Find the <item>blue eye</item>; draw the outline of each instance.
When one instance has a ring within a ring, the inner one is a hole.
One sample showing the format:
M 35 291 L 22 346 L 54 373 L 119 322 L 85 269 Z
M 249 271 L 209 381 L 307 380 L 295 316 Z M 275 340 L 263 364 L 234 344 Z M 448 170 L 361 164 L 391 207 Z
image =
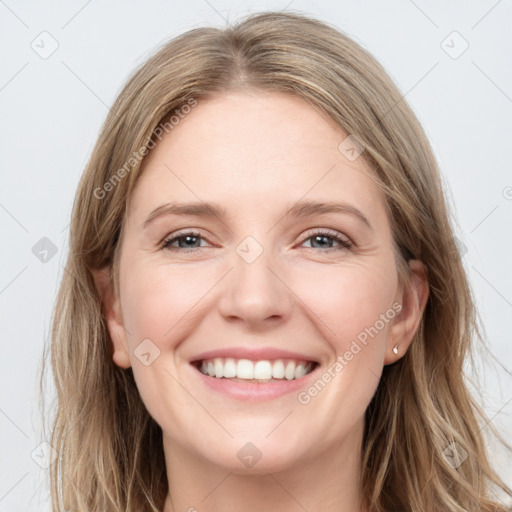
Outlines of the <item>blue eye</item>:
M 177 250 L 184 249 L 192 251 L 202 248 L 200 246 L 196 246 L 197 241 L 204 240 L 198 232 L 190 231 L 188 232 L 181 232 L 177 234 L 173 237 L 165 240 L 162 244 L 162 249 L 173 250 Z M 173 246 L 174 242 L 178 242 L 178 246 Z
M 311 239 L 311 244 L 316 243 L 320 243 L 320 248 L 325 249 L 325 252 L 332 250 L 346 250 L 352 248 L 352 243 L 347 239 L 343 238 L 337 233 L 324 230 L 319 230 L 309 234 L 307 238 L 303 240 L 303 244 Z M 332 246 L 332 241 L 338 244 L 337 248 Z M 318 247 L 310 247 L 314 249 Z
M 321 244 L 316 247 L 309 247 L 312 249 L 322 249 L 323 252 L 352 249 L 353 245 L 349 240 L 341 237 L 338 233 L 325 230 L 319 230 L 308 234 L 308 237 L 303 240 L 302 244 L 311 240 L 311 244 Z M 178 232 L 176 235 L 166 239 L 161 243 L 161 248 L 166 250 L 175 251 L 185 250 L 188 252 L 193 252 L 206 246 L 200 246 L 201 240 L 207 241 L 196 231 L 187 231 L 183 232 Z M 334 247 L 333 244 L 339 244 Z

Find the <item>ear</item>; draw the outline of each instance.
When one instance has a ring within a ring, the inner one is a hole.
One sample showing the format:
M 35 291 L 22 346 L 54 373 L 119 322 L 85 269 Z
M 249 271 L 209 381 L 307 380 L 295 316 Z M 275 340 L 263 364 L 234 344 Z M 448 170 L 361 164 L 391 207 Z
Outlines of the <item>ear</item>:
M 400 312 L 392 321 L 386 348 L 385 365 L 390 364 L 395 362 L 403 356 L 409 347 L 419 326 L 429 294 L 429 290 L 426 267 L 420 260 L 410 260 L 408 262 L 411 272 L 409 280 L 397 296 L 397 300 L 402 306 Z M 393 352 L 394 347 L 398 353 Z
M 102 309 L 113 345 L 113 360 L 120 368 L 127 368 L 131 366 L 129 355 L 127 339 L 121 313 L 120 302 L 115 292 L 110 267 L 106 267 L 101 269 L 92 271 L 97 290 L 102 300 Z

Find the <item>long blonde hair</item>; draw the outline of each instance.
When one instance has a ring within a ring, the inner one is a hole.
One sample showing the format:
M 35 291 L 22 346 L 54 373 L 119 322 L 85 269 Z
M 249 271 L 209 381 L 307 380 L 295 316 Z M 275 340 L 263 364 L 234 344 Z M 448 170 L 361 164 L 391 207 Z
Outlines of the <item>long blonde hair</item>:
M 363 156 L 374 170 L 375 176 L 384 193 L 396 247 L 399 276 L 404 279 L 409 258 L 419 259 L 427 265 L 430 294 L 421 323 L 408 352 L 396 363 L 385 367 L 378 389 L 366 412 L 363 452 L 362 492 L 372 512 L 402 511 L 425 512 L 505 510 L 490 496 L 493 488 L 512 495 L 490 465 L 480 429 L 486 418 L 468 389 L 463 366 L 476 340 L 483 341 L 466 273 L 457 251 L 451 219 L 438 168 L 423 129 L 395 85 L 371 55 L 337 29 L 297 12 L 266 12 L 254 14 L 227 29 L 196 28 L 168 42 L 133 74 L 110 110 L 77 191 L 71 221 L 69 255 L 56 304 L 52 327 L 51 360 L 57 395 L 57 408 L 50 439 L 59 456 L 50 469 L 53 511 L 161 511 L 167 488 L 161 429 L 149 415 L 139 395 L 131 369 L 122 369 L 112 362 L 112 345 L 103 316 L 101 300 L 91 271 L 108 267 L 116 284 L 118 248 L 128 202 L 140 174 L 141 157 L 156 143 L 155 129 L 185 105 L 236 88 L 283 92 L 299 96 L 364 144 Z

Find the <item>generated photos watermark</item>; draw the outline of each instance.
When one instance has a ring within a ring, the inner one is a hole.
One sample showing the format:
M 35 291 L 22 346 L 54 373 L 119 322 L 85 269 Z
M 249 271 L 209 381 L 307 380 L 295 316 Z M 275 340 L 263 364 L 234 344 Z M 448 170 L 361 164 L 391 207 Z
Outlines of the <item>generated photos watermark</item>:
M 381 313 L 378 320 L 375 321 L 373 325 L 367 327 L 357 335 L 356 339 L 352 340 L 350 346 L 342 355 L 338 355 L 336 359 L 314 383 L 305 390 L 301 391 L 297 396 L 298 402 L 303 405 L 309 404 L 313 398 L 317 396 L 327 385 L 330 382 L 357 356 L 368 343 L 369 339 L 373 339 L 378 333 L 382 331 L 385 327 L 402 309 L 401 303 L 395 302 L 385 313 Z
M 192 110 L 198 103 L 195 98 L 190 98 L 187 102 L 179 108 L 174 110 L 173 114 L 169 117 L 167 121 L 160 123 L 153 131 L 146 144 L 141 147 L 130 156 L 120 168 L 100 187 L 95 188 L 93 194 L 96 199 L 100 200 L 105 198 L 107 194 L 113 190 L 124 177 L 130 173 L 157 144 L 155 138 L 161 141 L 164 134 L 169 134 Z

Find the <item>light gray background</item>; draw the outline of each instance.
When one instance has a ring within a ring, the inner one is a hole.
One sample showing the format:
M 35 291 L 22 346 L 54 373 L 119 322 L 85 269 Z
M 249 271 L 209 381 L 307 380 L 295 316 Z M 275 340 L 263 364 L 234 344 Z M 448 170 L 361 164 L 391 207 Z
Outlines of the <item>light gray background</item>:
M 127 77 L 161 42 L 184 31 L 204 24 L 222 26 L 242 15 L 266 9 L 300 10 L 336 25 L 373 53 L 390 73 L 423 123 L 437 156 L 454 205 L 460 229 L 459 238 L 467 249 L 464 257 L 493 353 L 511 370 L 512 276 L 510 271 L 512 240 L 512 176 L 510 172 L 510 147 L 512 131 L 512 70 L 510 52 L 512 45 L 512 2 L 508 0 L 431 2 L 417 0 L 316 2 L 293 1 L 249 1 L 191 0 L 186 2 L 73 0 L 65 2 L 0 0 L 0 40 L 2 51 L 0 71 L 1 154 L 0 220 L 3 252 L 0 280 L 2 355 L 0 359 L 0 444 L 1 448 L 0 511 L 49 511 L 45 480 L 47 472 L 35 462 L 45 449 L 37 448 L 42 441 L 38 403 L 38 372 L 43 344 L 48 340 L 52 307 L 67 252 L 69 215 L 77 183 L 107 112 Z M 495 425 L 512 444 L 512 377 L 497 365 L 481 369 L 486 410 Z M 45 236 L 51 241 L 57 252 L 44 263 L 31 250 Z M 492 451 L 503 475 L 512 486 L 512 462 L 496 450 Z M 48 55 L 53 45 L 59 45 L 54 54 Z

